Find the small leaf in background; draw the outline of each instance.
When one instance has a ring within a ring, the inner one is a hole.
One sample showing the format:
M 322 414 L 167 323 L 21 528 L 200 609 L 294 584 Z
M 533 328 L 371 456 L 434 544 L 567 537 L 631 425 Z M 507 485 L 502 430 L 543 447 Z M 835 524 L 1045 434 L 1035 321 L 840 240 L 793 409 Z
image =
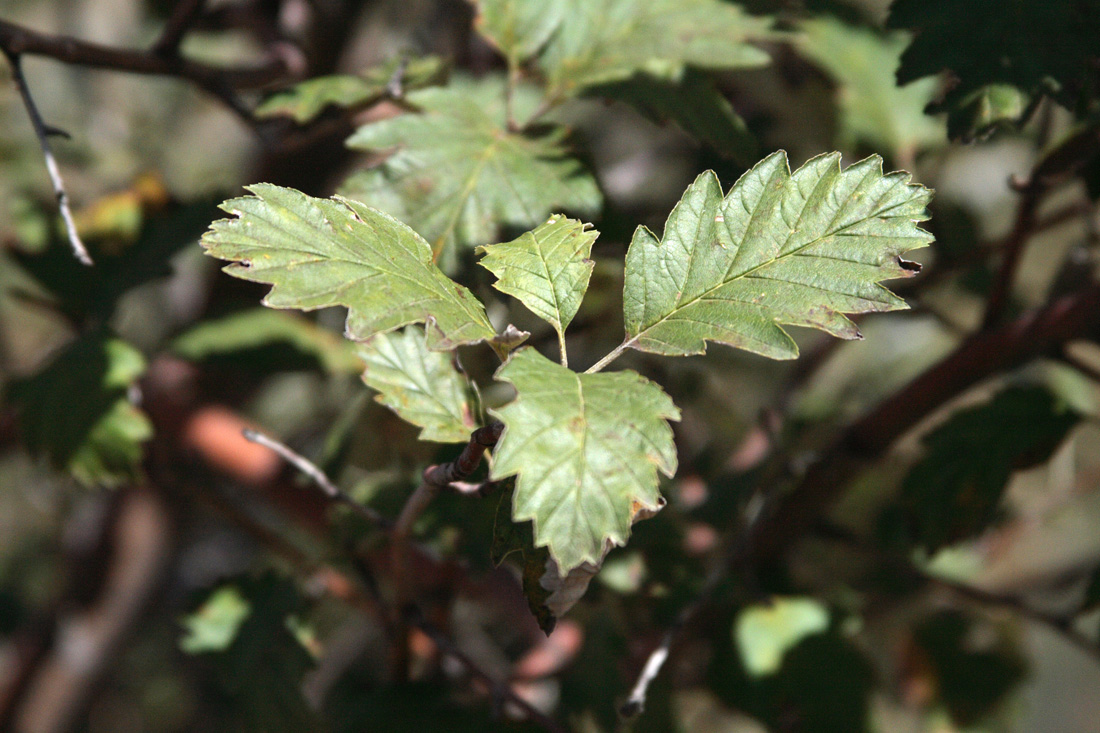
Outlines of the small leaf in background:
M 476 251 L 484 256 L 479 263 L 498 277 L 495 288 L 515 297 L 530 310 L 553 326 L 558 335 L 565 365 L 564 334 L 578 309 L 588 286 L 594 264 L 590 258 L 592 246 L 600 234 L 588 224 L 556 215 L 535 229 L 510 242 L 480 247 Z
M 678 78 L 687 67 L 713 70 L 758 67 L 770 63 L 769 55 L 749 43 L 775 38 L 770 19 L 750 16 L 739 6 L 719 0 L 611 0 L 595 3 L 588 0 L 553 0 L 553 6 L 561 8 L 561 23 L 539 56 L 539 65 L 547 78 L 549 96 L 553 99 L 574 94 L 593 85 L 626 80 L 639 71 L 665 78 Z M 541 6 L 544 0 L 526 0 Z
M 313 78 L 271 95 L 255 109 L 255 116 L 262 118 L 285 116 L 290 117 L 299 124 L 307 123 L 320 115 L 327 107 L 364 108 L 393 95 L 390 84 L 395 78 L 399 80 L 402 93 L 444 82 L 448 71 L 447 63 L 436 56 L 408 60 L 395 59 L 379 66 L 364 70 L 356 75 L 335 75 Z
M 827 15 L 801 22 L 797 45 L 800 53 L 822 68 L 837 84 L 840 115 L 840 145 L 851 150 L 859 143 L 891 153 L 895 159 L 910 160 L 918 150 L 945 143 L 944 125 L 923 112 L 935 95 L 938 87 L 936 80 L 926 79 L 899 87 L 895 74 L 902 52 L 908 43 L 904 33 L 883 34 L 868 27 L 851 26 Z
M 426 323 L 428 348 L 444 349 L 494 338 L 495 333 L 480 302 L 465 288 L 448 279 L 432 262 L 430 246 L 415 232 L 390 216 L 353 201 L 337 198 L 320 200 L 291 189 L 258 183 L 248 189 L 256 195 L 226 201 L 221 207 L 237 218 L 215 221 L 200 242 L 210 255 L 233 263 L 223 270 L 234 277 L 273 285 L 263 303 L 269 307 L 307 310 L 340 305 L 348 307 L 346 337 L 359 341 L 411 323 Z
M 95 333 L 74 342 L 34 377 L 12 384 L 10 397 L 19 407 L 22 432 L 30 451 L 47 456 L 55 467 L 69 471 L 81 484 L 115 486 L 139 478 L 144 442 L 152 437 L 153 429 L 148 417 L 129 400 L 129 392 L 145 371 L 146 363 L 142 354 L 126 342 L 101 333 Z
M 941 611 L 922 621 L 914 630 L 914 641 L 919 650 L 919 659 L 930 666 L 931 686 L 958 726 L 968 727 L 974 725 L 993 712 L 1013 689 L 1024 680 L 1027 669 L 1026 662 L 1010 637 L 994 628 L 975 628 L 978 624 L 957 611 Z
M 630 104 L 647 116 L 659 122 L 671 120 L 687 133 L 744 168 L 749 168 L 758 161 L 758 142 L 745 123 L 715 84 L 708 74 L 688 68 L 681 74 L 673 78 L 662 78 L 644 74 L 638 74 L 626 80 L 591 87 L 586 95 L 614 99 Z
M 784 655 L 805 638 L 825 631 L 829 625 L 829 611 L 813 598 L 776 598 L 767 604 L 751 606 L 742 610 L 736 621 L 734 634 L 744 667 L 751 675 L 759 677 L 775 674 L 782 666 Z
M 220 588 L 210 595 L 199 609 L 181 620 L 186 632 L 180 641 L 180 649 L 189 654 L 224 651 L 234 642 L 241 626 L 251 612 L 251 606 L 237 587 L 231 585 Z
M 1080 419 L 1080 415 L 1058 402 L 1049 391 L 1041 387 L 1009 387 L 984 404 L 960 410 L 924 438 L 925 456 L 910 472 L 903 483 L 901 501 L 905 516 L 916 543 L 930 551 L 979 534 L 997 519 L 1001 499 L 1013 471 L 1034 466 L 1047 461 Z
M 592 175 L 569 153 L 566 128 L 554 126 L 523 133 L 509 131 L 503 80 L 492 77 L 477 81 L 456 78 L 448 87 L 427 89 L 408 95 L 408 102 L 422 111 L 364 125 L 347 141 L 351 148 L 372 151 L 397 150 L 380 165 L 352 175 L 341 188 L 342 194 L 387 211 L 411 226 L 430 242 L 433 256 L 447 271 L 455 267 L 462 249 L 494 241 L 503 227 L 531 229 L 556 209 L 588 216 L 599 210 L 603 200 Z M 531 89 L 521 86 L 514 94 L 515 116 L 523 121 L 538 102 Z
M 215 591 L 197 612 L 183 620 L 190 633 L 180 642 L 185 652 L 198 655 L 214 664 L 220 685 L 235 703 L 234 710 L 240 718 L 230 727 L 237 730 L 305 732 L 318 730 L 320 722 L 302 694 L 302 677 L 313 665 L 313 659 L 292 628 L 294 615 L 302 610 L 303 602 L 293 581 L 269 572 L 255 578 L 239 578 Z
M 843 339 L 860 338 L 860 333 L 844 313 L 880 312 L 907 308 L 905 302 L 876 283 L 882 280 L 911 276 L 915 268 L 898 256 L 933 239 L 915 224 L 926 219 L 930 190 L 910 182 L 908 173 L 882 174 L 880 157 L 874 156 L 841 170 L 839 153 L 817 156 L 791 175 L 784 151 L 770 155 L 744 175 L 724 198 L 715 173 L 705 172 L 689 187 L 668 218 L 662 240 L 642 226 L 637 229 L 627 254 L 624 292 L 625 346 L 666 356 L 704 353 L 708 339 L 777 359 L 795 359 L 799 349 L 781 325 L 811 326 Z
M 897 79 L 902 84 L 950 70 L 953 81 L 943 99 L 931 107 L 932 113 L 948 111 L 950 129 L 970 136 L 984 132 L 974 125 L 974 113 L 966 107 L 974 102 L 974 94 L 991 85 L 1010 85 L 1033 100 L 1040 95 L 1049 94 L 1070 110 L 1093 104 L 1100 75 L 1100 15 L 1094 2 L 1050 2 L 1046 0 L 1016 0 L 1004 4 L 979 0 L 897 0 L 891 8 L 889 27 L 916 31 L 915 39 L 903 55 Z
M 676 453 L 669 420 L 679 420 L 679 411 L 662 388 L 631 371 L 580 375 L 546 358 L 528 346 L 517 351 L 497 373 L 498 379 L 512 383 L 518 393 L 515 401 L 491 413 L 507 426 L 494 452 L 493 479 L 517 475 L 513 520 L 534 522 L 534 545 L 547 547 L 562 576 L 583 563 L 600 564 L 609 546 L 626 544 L 634 518 L 641 511 L 658 509 L 664 504 L 658 489 L 658 470 L 671 477 L 676 469 Z
M 269 347 L 286 346 L 315 363 L 320 368 L 332 374 L 355 373 L 361 369 L 361 361 L 356 357 L 354 345 L 332 332 L 296 314 L 257 307 L 220 318 L 203 321 L 176 338 L 171 345 L 172 351 L 183 358 L 195 362 L 217 361 L 250 352 L 263 350 L 269 361 L 275 361 L 265 349 Z
M 427 347 L 423 329 L 410 325 L 402 331 L 381 334 L 358 346 L 358 354 L 367 367 L 361 376 L 364 382 L 379 393 L 375 400 L 390 408 L 406 421 L 421 427 L 420 440 L 444 443 L 466 443 L 478 425 L 476 401 L 469 380 L 456 367 L 450 354 L 430 351 Z

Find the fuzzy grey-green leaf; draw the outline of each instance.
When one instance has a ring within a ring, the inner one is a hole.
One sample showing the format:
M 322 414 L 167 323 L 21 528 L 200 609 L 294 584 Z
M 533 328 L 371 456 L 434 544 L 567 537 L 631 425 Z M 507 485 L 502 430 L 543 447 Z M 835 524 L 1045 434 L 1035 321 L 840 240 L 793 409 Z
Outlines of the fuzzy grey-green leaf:
M 403 419 L 422 428 L 419 439 L 444 443 L 463 443 L 469 440 L 471 432 L 477 427 L 473 395 L 469 380 L 455 366 L 450 355 L 428 350 L 423 329 L 410 325 L 402 331 L 381 334 L 360 345 L 357 353 L 367 366 L 361 377 L 366 384 L 379 392 L 375 400 L 392 409 Z
M 464 287 L 447 278 L 432 262 L 430 247 L 416 232 L 392 217 L 360 203 L 340 198 L 325 199 L 313 198 L 295 190 L 266 184 L 257 184 L 247 188 L 256 195 L 226 201 L 221 207 L 236 217 L 215 221 L 200 242 L 209 254 L 232 263 L 223 270 L 239 278 L 273 285 L 264 302 L 268 307 L 307 310 L 333 306 L 347 306 L 346 336 L 356 342 L 413 323 L 426 323 L 428 349 L 439 350 L 491 339 L 496 335 L 480 302 Z
M 672 477 L 676 468 L 676 454 L 669 420 L 679 420 L 679 411 L 662 388 L 632 371 L 581 375 L 545 358 L 530 346 L 517 350 L 497 374 L 498 379 L 512 383 L 517 392 L 516 400 L 491 413 L 507 426 L 494 452 L 493 479 L 517 475 L 513 506 L 514 521 L 533 520 L 535 545 L 547 547 L 563 576 L 586 561 L 598 566 L 608 546 L 625 544 L 637 514 L 661 507 L 657 471 Z
M 662 238 L 639 226 L 627 254 L 624 292 L 625 346 L 670 356 L 703 353 L 709 340 L 779 359 L 795 358 L 799 350 L 782 325 L 810 326 L 847 340 L 860 337 L 857 328 L 843 314 L 906 309 L 905 302 L 878 284 L 882 280 L 910 276 L 918 268 L 899 259 L 901 254 L 933 241 L 916 223 L 927 219 L 926 207 L 932 191 L 911 182 L 907 172 L 882 174 L 880 158 L 873 156 L 842 170 L 839 152 L 813 158 L 792 175 L 783 150 L 769 156 L 744 175 L 724 198 L 715 173 L 705 172 L 689 187 L 670 215 Z
M 589 283 L 594 264 L 590 257 L 592 247 L 599 234 L 586 223 L 556 215 L 538 227 L 509 242 L 479 247 L 476 251 L 485 255 L 479 263 L 498 277 L 495 288 L 519 299 L 526 307 L 552 325 L 561 337 L 577 312 Z

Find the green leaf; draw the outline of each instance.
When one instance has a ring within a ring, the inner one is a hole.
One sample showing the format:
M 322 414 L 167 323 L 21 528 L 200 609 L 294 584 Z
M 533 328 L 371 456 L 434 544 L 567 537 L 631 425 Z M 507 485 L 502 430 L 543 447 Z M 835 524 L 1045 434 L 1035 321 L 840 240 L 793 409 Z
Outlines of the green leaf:
M 458 370 L 449 354 L 430 351 L 427 346 L 424 330 L 411 325 L 402 331 L 378 335 L 358 347 L 358 354 L 367 367 L 362 376 L 364 383 L 379 392 L 375 400 L 395 411 L 402 419 L 422 428 L 419 439 L 444 443 L 466 443 L 477 425 L 475 400 L 469 380 Z
M 329 106 L 347 108 L 364 108 L 388 97 L 401 96 L 406 92 L 440 83 L 445 80 L 448 69 L 447 63 L 438 57 L 430 56 L 413 60 L 394 59 L 382 65 L 365 70 L 356 75 L 335 75 L 318 77 L 304 81 L 270 96 L 255 109 L 255 116 L 262 118 L 281 116 L 291 117 L 300 125 L 317 117 Z M 395 95 L 390 87 L 394 80 L 399 81 L 400 94 Z
M 1011 85 L 1033 100 L 1047 93 L 1069 108 L 1096 113 L 1096 92 L 1100 79 L 1100 15 L 1095 2 L 1049 2 L 1045 0 L 1014 0 L 995 4 L 984 0 L 896 0 L 891 9 L 888 26 L 916 31 L 915 39 L 903 55 L 897 78 L 902 84 L 950 69 L 953 84 L 942 100 L 929 109 L 933 112 L 948 111 L 951 130 L 981 133 L 971 123 L 972 110 L 965 109 L 979 90 L 990 85 Z
M 362 364 L 356 355 L 354 346 L 336 334 L 296 314 L 260 308 L 254 308 L 220 318 L 201 322 L 175 339 L 171 345 L 172 351 L 183 358 L 197 362 L 226 358 L 246 352 L 256 352 L 272 346 L 285 345 L 315 362 L 318 367 L 335 374 L 360 371 Z
M 598 567 L 609 547 L 626 543 L 636 514 L 657 509 L 663 504 L 658 488 L 657 470 L 671 477 L 676 469 L 676 454 L 669 420 L 679 420 L 679 411 L 659 386 L 630 371 L 602 374 L 578 374 L 543 357 L 529 346 L 516 351 L 495 376 L 514 385 L 518 398 L 492 413 L 507 426 L 494 452 L 493 479 L 517 475 L 513 521 L 533 520 L 535 546 L 547 547 L 562 576 L 586 561 Z
M 182 620 L 186 635 L 180 640 L 180 649 L 189 654 L 224 651 L 231 645 L 236 638 L 240 628 L 251 612 L 251 606 L 235 586 L 230 585 L 220 588 L 210 595 L 199 609 Z
M 555 126 L 523 133 L 509 131 L 503 83 L 498 77 L 482 81 L 456 80 L 448 87 L 423 90 L 407 97 L 421 112 L 369 124 L 359 129 L 347 142 L 353 148 L 372 151 L 397 149 L 384 163 L 351 176 L 340 192 L 382 209 L 405 221 L 432 243 L 432 255 L 446 270 L 454 269 L 461 249 L 494 241 L 503 227 L 530 229 L 554 211 L 562 209 L 586 216 L 599 210 L 602 200 L 594 179 L 577 160 L 569 156 L 565 128 Z M 515 113 L 521 120 L 538 102 L 529 89 L 521 86 L 514 96 Z
M 549 96 L 557 99 L 594 85 L 624 80 L 641 71 L 665 78 L 679 77 L 687 66 L 714 70 L 764 66 L 770 61 L 768 54 L 748 43 L 773 38 L 770 19 L 749 16 L 739 6 L 719 0 L 608 0 L 601 2 L 586 0 L 555 0 L 554 6 L 561 9 L 561 23 L 542 51 L 539 63 L 547 79 Z M 541 6 L 544 0 L 526 0 Z
M 917 543 L 931 551 L 978 534 L 998 518 L 999 505 L 1013 471 L 1046 462 L 1080 419 L 1080 415 L 1059 402 L 1043 387 L 1011 387 L 995 395 L 989 402 L 957 412 L 923 439 L 926 454 L 905 479 L 902 489 L 902 507 Z
M 776 598 L 766 605 L 757 605 L 746 608 L 739 614 L 734 630 L 734 635 L 746 672 L 758 677 L 774 674 L 782 665 L 784 655 L 807 637 L 824 632 L 829 627 L 829 614 L 827 609 L 812 598 Z
M 746 124 L 718 89 L 708 74 L 689 69 L 677 78 L 665 79 L 645 74 L 637 74 L 627 80 L 591 87 L 588 94 L 619 100 L 630 104 L 649 117 L 661 123 L 671 119 L 682 129 L 723 156 L 746 168 L 751 167 L 758 159 L 758 143 Z
M 564 3 L 549 1 L 535 2 L 531 0 L 471 0 L 477 9 L 475 28 L 503 54 L 512 68 L 518 67 L 522 62 L 534 56 L 542 48 L 557 29 L 566 8 Z
M 912 275 L 915 267 L 898 259 L 902 253 L 929 243 L 933 238 L 913 223 L 924 220 L 931 191 L 910 182 L 906 172 L 883 175 L 877 155 L 841 170 L 839 152 L 814 158 L 792 175 L 782 150 L 765 158 L 739 180 L 724 199 L 716 174 L 706 171 L 689 187 L 668 218 L 662 240 L 644 227 L 637 228 L 626 258 L 624 309 L 627 337 L 622 346 L 665 355 L 703 354 L 708 339 L 780 360 L 797 357 L 797 346 L 781 325 L 809 326 L 848 340 L 861 337 L 854 324 L 842 314 L 905 309 L 905 302 L 877 284 L 881 280 Z
M 926 79 L 899 88 L 895 75 L 902 52 L 909 42 L 905 33 L 884 34 L 867 27 L 851 26 L 828 16 L 802 21 L 797 46 L 803 55 L 821 67 L 837 83 L 840 118 L 841 145 L 850 149 L 859 143 L 909 158 L 918 150 L 945 142 L 944 124 L 924 114 L 924 109 L 933 98 L 938 86 L 935 79 Z
M 531 526 L 529 522 L 512 522 L 514 489 L 502 492 L 495 517 L 490 556 L 494 565 L 499 567 L 511 553 L 519 553 L 523 593 L 532 614 L 543 631 L 549 635 L 556 626 L 557 616 L 547 604 L 552 592 L 541 585 L 540 581 L 548 572 L 549 551 L 544 547 L 535 547 Z
M 152 437 L 153 429 L 148 417 L 130 401 L 128 393 L 145 371 L 146 363 L 141 353 L 124 341 L 95 332 L 73 343 L 42 371 L 30 378 L 12 385 L 11 397 L 20 407 L 21 430 L 32 453 L 45 455 L 55 467 L 66 470 L 81 484 L 114 486 L 139 478 L 144 442 Z
M 263 303 L 269 307 L 307 310 L 340 305 L 349 307 L 345 335 L 357 342 L 412 323 L 426 323 L 428 349 L 439 350 L 491 339 L 495 336 L 481 303 L 465 288 L 451 281 L 432 263 L 430 247 L 416 232 L 388 215 L 356 202 L 340 198 L 317 199 L 294 190 L 263 183 L 247 187 L 255 196 L 233 199 L 221 206 L 237 218 L 215 221 L 200 242 L 211 256 L 233 262 L 223 270 L 234 277 L 273 285 Z
M 510 242 L 478 247 L 477 252 L 485 255 L 479 263 L 498 277 L 495 288 L 519 299 L 527 308 L 552 325 L 558 334 L 565 364 L 564 333 L 580 306 L 594 267 L 590 256 L 592 247 L 599 234 L 587 224 L 557 215 L 535 229 Z

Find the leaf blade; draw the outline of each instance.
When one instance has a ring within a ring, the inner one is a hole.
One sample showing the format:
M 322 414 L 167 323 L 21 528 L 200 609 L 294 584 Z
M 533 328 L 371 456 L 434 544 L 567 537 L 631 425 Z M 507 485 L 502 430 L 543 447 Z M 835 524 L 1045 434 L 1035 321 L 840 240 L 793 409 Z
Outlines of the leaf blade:
M 932 192 L 910 182 L 907 173 L 882 174 L 881 159 L 874 156 L 841 170 L 839 153 L 817 156 L 792 174 L 782 150 L 757 163 L 724 197 L 715 174 L 706 172 L 691 185 L 669 216 L 662 239 L 639 227 L 627 253 L 624 307 L 627 336 L 624 346 L 665 355 L 703 354 L 710 340 L 781 360 L 797 357 L 797 347 L 782 325 L 813 326 L 839 338 L 859 338 L 859 331 L 843 314 L 905 309 L 905 302 L 878 284 L 881 280 L 912 275 L 912 267 L 898 259 L 902 253 L 931 242 L 932 237 L 915 225 L 928 217 L 924 210 Z
M 625 544 L 637 514 L 664 506 L 658 490 L 658 471 L 670 477 L 676 471 L 676 454 L 669 420 L 679 420 L 679 411 L 661 388 L 632 371 L 598 374 L 579 374 L 551 361 L 529 347 L 517 350 L 497 374 L 498 379 L 514 384 L 518 398 L 504 407 L 490 412 L 507 426 L 494 452 L 493 480 L 517 475 L 513 509 L 513 521 L 533 521 L 536 547 L 546 546 L 563 576 L 585 562 L 598 566 L 609 547 Z
M 413 323 L 426 323 L 429 348 L 436 350 L 493 339 L 495 333 L 480 302 L 465 288 L 451 281 L 432 263 L 430 247 L 416 232 L 387 214 L 343 198 L 317 199 L 291 189 L 258 183 L 247 188 L 255 195 L 226 201 L 221 207 L 236 218 L 215 221 L 200 242 L 209 255 L 231 262 L 223 270 L 232 276 L 273 286 L 263 301 L 268 307 L 307 310 L 335 306 L 348 307 L 345 335 L 356 342 Z
M 495 288 L 520 300 L 527 308 L 552 325 L 561 338 L 578 310 L 595 265 L 590 258 L 592 247 L 599 234 L 588 224 L 561 216 L 553 216 L 547 222 L 509 242 L 478 247 L 476 251 L 483 255 L 480 264 L 498 277 Z
M 409 326 L 402 331 L 380 334 L 359 346 L 357 353 L 366 366 L 362 376 L 363 382 L 379 393 L 374 399 L 396 412 L 403 419 L 422 428 L 420 435 L 421 440 L 445 443 L 466 443 L 477 426 L 474 403 L 469 382 L 455 367 L 448 354 L 428 350 L 424 330 L 416 326 Z

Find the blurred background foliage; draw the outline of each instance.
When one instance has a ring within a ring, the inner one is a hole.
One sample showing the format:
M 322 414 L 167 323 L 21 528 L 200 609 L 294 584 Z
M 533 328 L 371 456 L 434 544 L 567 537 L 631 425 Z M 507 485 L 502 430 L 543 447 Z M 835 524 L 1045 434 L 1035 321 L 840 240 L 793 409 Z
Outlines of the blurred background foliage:
M 1083 334 L 1064 349 L 993 374 L 934 411 L 866 467 L 777 566 L 736 568 L 680 637 L 639 718 L 622 722 L 617 713 L 650 651 L 698 594 L 762 496 L 788 485 L 843 429 L 980 330 L 1007 245 L 1021 252 L 1003 311 L 1010 318 L 1095 285 L 1100 185 L 1100 9 L 1095 2 L 1022 0 L 1002 3 L 890 0 L 750 0 L 729 10 L 679 62 L 651 27 L 629 48 L 574 49 L 553 34 L 554 22 L 580 24 L 576 2 L 546 2 L 546 13 L 518 20 L 540 43 L 511 45 L 461 0 L 230 0 L 208 3 L 181 47 L 186 56 L 229 65 L 282 48 L 298 78 L 243 95 L 258 110 L 251 122 L 179 79 L 119 74 L 26 55 L 23 68 L 45 119 L 73 137 L 54 142 L 80 228 L 98 264 L 88 270 L 71 259 L 35 138 L 6 66 L 0 66 L 0 667 L 0 729 L 26 731 L 388 730 L 538 729 L 424 632 L 412 633 L 404 679 L 394 679 L 390 628 L 347 596 L 356 561 L 385 564 L 387 547 L 357 515 L 331 507 L 266 449 L 241 439 L 241 427 L 258 426 L 313 459 L 358 500 L 393 518 L 429 463 L 453 459 L 457 449 L 418 442 L 417 432 L 369 397 L 354 348 L 341 338 L 343 314 L 332 309 L 303 315 L 259 309 L 264 288 L 224 277 L 195 243 L 223 200 L 262 180 L 325 196 L 337 190 L 399 215 L 437 246 L 446 269 L 490 304 L 490 318 L 531 331 L 531 343 L 553 355 L 556 335 L 524 309 L 492 296 L 487 273 L 471 266 L 473 246 L 506 240 L 562 206 L 600 229 L 592 285 L 568 336 L 573 362 L 589 365 L 620 340 L 623 254 L 638 223 L 659 231 L 671 207 L 698 172 L 713 168 L 727 188 L 759 157 L 782 147 L 795 165 L 835 148 L 851 163 L 873 153 L 935 190 L 923 274 L 896 287 L 912 311 L 858 319 L 865 340 L 846 342 L 799 330 L 800 361 L 777 363 L 717 346 L 706 356 L 662 361 L 631 352 L 621 361 L 664 385 L 684 412 L 675 434 L 681 469 L 663 489 L 670 504 L 610 556 L 583 599 L 545 638 L 525 606 L 518 569 L 490 562 L 497 499 L 441 494 L 416 527 L 425 554 L 413 569 L 430 622 L 481 668 L 572 731 L 1087 731 L 1100 721 L 1100 431 L 1097 427 L 1100 348 Z M 166 0 L 4 0 L 0 20 L 118 47 L 144 47 L 156 40 L 174 5 Z M 460 354 L 487 407 L 510 399 L 486 349 Z M 504 139 L 489 181 L 465 168 Z M 535 129 L 522 129 L 547 89 L 557 105 Z M 476 212 L 445 209 L 469 182 Z M 527 76 L 506 102 L 502 78 Z M 1021 242 L 1021 207 L 1032 207 Z

